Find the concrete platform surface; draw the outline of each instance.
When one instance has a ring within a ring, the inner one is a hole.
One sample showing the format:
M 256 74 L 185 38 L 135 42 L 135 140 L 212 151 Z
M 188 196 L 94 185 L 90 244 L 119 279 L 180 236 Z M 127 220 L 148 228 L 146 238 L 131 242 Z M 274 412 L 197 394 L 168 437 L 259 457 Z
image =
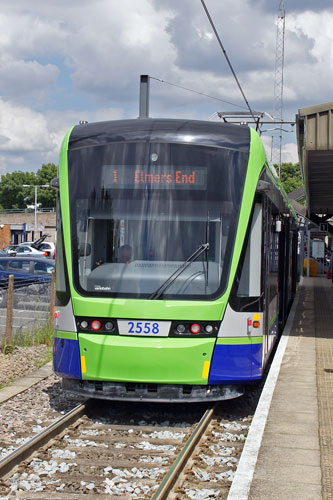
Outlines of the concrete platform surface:
M 333 289 L 332 282 L 324 277 L 304 278 L 298 293 L 275 357 L 281 357 L 281 362 L 274 359 L 253 423 L 255 428 L 250 430 L 235 478 L 227 500 L 333 500 Z

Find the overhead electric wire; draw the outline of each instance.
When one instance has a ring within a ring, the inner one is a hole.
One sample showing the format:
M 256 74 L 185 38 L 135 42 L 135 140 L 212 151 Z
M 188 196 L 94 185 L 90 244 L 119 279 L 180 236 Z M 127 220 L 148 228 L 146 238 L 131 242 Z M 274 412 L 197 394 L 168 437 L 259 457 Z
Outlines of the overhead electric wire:
M 217 100 L 230 105 L 241 108 L 242 109 L 246 109 L 245 107 L 228 101 L 222 99 L 217 97 L 206 94 L 202 92 L 191 89 L 177 84 L 171 83 L 162 79 L 155 77 L 149 75 L 149 78 L 178 88 L 197 94 L 207 97 L 211 99 Z
M 253 119 L 256 122 L 253 112 L 250 106 L 242 89 L 239 81 L 237 77 L 230 61 L 219 36 L 216 29 L 212 19 L 209 13 L 205 3 L 204 0 L 200 0 L 207 16 L 212 28 L 217 39 L 221 49 L 225 57 L 231 71 L 235 79 L 241 93 Z

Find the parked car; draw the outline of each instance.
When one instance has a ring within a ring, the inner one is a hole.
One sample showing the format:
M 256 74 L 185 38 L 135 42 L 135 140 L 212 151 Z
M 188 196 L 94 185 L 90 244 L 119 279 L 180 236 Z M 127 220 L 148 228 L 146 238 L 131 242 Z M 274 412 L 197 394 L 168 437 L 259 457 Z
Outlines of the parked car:
M 33 248 L 27 244 L 20 244 L 18 245 L 13 245 L 9 246 L 4 249 L 7 254 L 11 256 L 21 256 L 30 255 L 36 257 L 48 257 L 47 252 L 41 251 L 34 248 Z
M 56 252 L 55 244 L 52 242 L 43 242 L 38 248 L 38 250 L 42 251 L 47 253 L 47 256 L 53 259 L 55 259 L 55 250 Z
M 27 244 L 18 244 L 16 248 L 16 256 L 22 256 L 29 255 L 39 257 L 47 257 L 48 253 L 45 251 L 39 250 Z
M 51 279 L 51 274 L 55 267 L 54 259 L 34 257 L 25 257 L 13 256 L 1 257 L 0 255 L 0 307 L 6 307 L 8 295 L 8 279 L 10 275 L 14 275 L 14 290 L 26 288 L 30 294 L 38 294 L 46 284 L 50 283 Z
M 27 242 L 21 243 L 17 246 L 19 247 L 28 246 L 34 250 L 43 252 L 48 257 L 55 259 L 55 244 L 52 242 L 46 242 L 45 239 L 49 236 L 48 234 L 44 234 L 43 236 L 33 242 Z
M 8 246 L 4 248 L 4 252 L 9 255 L 15 256 L 17 251 L 17 246 L 19 245 L 11 245 L 9 246 Z

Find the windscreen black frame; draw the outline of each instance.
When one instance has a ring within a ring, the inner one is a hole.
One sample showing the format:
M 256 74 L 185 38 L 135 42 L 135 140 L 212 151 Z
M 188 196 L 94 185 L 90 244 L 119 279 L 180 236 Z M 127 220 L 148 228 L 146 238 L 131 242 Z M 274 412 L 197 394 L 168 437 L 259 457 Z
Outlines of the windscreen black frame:
M 98 184 L 102 167 L 115 165 L 121 168 L 121 156 L 124 160 L 125 165 L 138 165 L 138 150 L 141 150 L 140 156 L 145 158 L 146 164 L 150 164 L 152 155 L 163 150 L 168 151 L 164 156 L 172 159 L 169 163 L 163 160 L 171 168 L 185 167 L 186 169 L 200 167 L 208 169 L 207 187 L 202 179 L 199 187 L 191 186 L 189 192 L 182 188 L 170 190 L 158 189 L 158 196 L 168 195 L 180 200 L 186 194 L 191 197 L 192 201 L 212 200 L 225 201 L 221 194 L 224 188 L 231 190 L 233 209 L 229 231 L 232 237 L 228 238 L 224 259 L 227 264 L 223 269 L 220 285 L 213 295 L 173 295 L 166 292 L 161 298 L 168 300 L 210 300 L 215 299 L 222 294 L 227 285 L 236 233 L 248 162 L 249 153 L 238 149 L 175 142 L 133 141 L 130 142 L 117 142 L 73 149 L 68 152 L 68 176 L 70 199 L 71 234 L 74 286 L 78 293 L 84 296 L 101 297 L 137 298 L 147 299 L 149 295 L 124 293 L 94 292 L 88 292 L 80 286 L 78 266 L 79 257 L 78 238 L 76 231 L 76 200 L 89 198 L 93 200 L 115 198 L 123 196 L 136 200 L 149 195 L 149 186 L 145 189 L 129 189 L 127 185 L 124 189 L 110 189 Z M 118 147 L 118 153 L 113 153 Z M 153 196 L 157 196 L 156 189 Z M 173 153 L 177 149 L 177 154 Z

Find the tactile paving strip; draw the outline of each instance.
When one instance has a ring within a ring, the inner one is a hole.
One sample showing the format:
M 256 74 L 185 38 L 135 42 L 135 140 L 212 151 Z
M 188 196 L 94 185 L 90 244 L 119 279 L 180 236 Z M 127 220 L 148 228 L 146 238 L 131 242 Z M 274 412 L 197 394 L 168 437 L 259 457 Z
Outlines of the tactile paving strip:
M 319 418 L 319 435 L 321 459 L 322 481 L 322 496 L 323 500 L 333 500 L 333 285 L 331 281 L 324 278 L 310 278 L 313 286 L 313 290 L 316 343 L 317 379 L 318 402 Z

